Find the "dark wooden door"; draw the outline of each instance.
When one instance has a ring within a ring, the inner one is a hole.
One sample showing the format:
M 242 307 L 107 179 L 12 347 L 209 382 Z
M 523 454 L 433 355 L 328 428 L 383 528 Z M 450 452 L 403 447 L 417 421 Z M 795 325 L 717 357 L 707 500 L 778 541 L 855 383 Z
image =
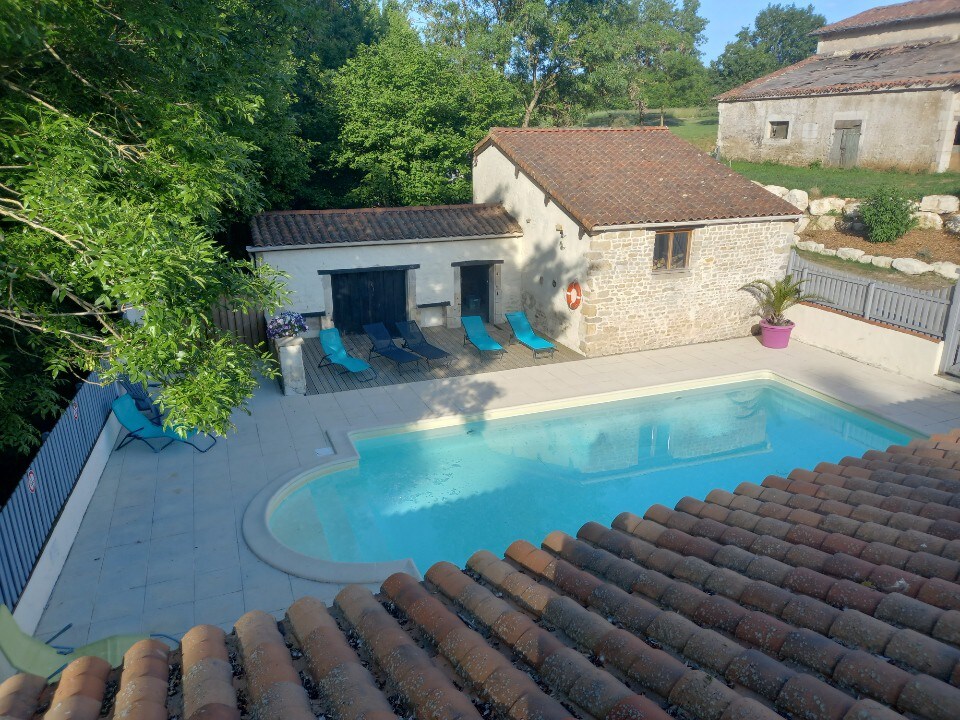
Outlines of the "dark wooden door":
M 490 322 L 489 308 L 490 304 L 489 287 L 490 265 L 472 265 L 461 267 L 461 316 L 477 315 L 481 317 L 484 322 Z
M 390 270 L 388 271 L 367 271 L 352 273 L 341 273 L 332 275 L 333 307 L 333 324 L 343 333 L 363 333 L 362 324 L 383 322 L 391 333 L 396 333 L 394 322 L 407 320 L 406 299 L 406 270 Z

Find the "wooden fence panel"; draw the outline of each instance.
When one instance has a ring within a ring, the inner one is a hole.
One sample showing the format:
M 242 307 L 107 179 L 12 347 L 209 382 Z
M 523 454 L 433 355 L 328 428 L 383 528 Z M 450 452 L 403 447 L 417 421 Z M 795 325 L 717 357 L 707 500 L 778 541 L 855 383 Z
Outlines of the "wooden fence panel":
M 254 347 L 261 343 L 267 343 L 265 316 L 261 310 L 254 310 L 244 311 L 231 308 L 228 304 L 224 303 L 213 308 L 213 322 L 220 329 L 234 333 L 247 345 Z

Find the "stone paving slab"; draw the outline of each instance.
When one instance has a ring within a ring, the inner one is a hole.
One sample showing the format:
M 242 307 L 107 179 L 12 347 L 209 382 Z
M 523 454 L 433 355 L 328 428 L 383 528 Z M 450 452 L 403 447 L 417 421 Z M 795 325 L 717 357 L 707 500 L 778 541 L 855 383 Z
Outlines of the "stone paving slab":
M 257 608 L 279 615 L 297 598 L 309 594 L 329 603 L 341 586 L 292 577 L 262 562 L 245 546 L 240 525 L 245 507 L 261 488 L 285 473 L 317 464 L 316 450 L 328 447 L 326 431 L 340 428 L 359 429 L 437 417 L 758 370 L 770 370 L 796 382 L 925 433 L 941 432 L 960 424 L 960 397 L 949 383 L 922 383 L 796 342 L 784 351 L 769 351 L 751 338 L 529 367 L 483 374 L 301 397 L 284 397 L 273 383 L 264 383 L 250 403 L 251 415 L 235 413 L 237 432 L 222 440 L 206 455 L 178 443 L 155 455 L 140 442 L 112 454 L 38 628 L 37 637 L 47 638 L 68 622 L 74 623 L 61 642 L 78 644 L 120 632 L 158 632 L 177 637 L 197 623 L 211 623 L 227 628 L 243 613 Z

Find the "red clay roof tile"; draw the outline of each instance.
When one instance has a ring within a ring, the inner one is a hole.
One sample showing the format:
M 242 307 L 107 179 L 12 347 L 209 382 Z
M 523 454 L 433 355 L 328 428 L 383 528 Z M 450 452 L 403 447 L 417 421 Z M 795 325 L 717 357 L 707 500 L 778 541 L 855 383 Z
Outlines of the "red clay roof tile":
M 478 155 L 491 145 L 495 146 L 589 233 L 601 227 L 643 225 L 663 223 L 678 224 L 708 220 L 797 216 L 796 208 L 731 170 L 664 128 L 637 127 L 620 129 L 598 128 L 492 128 L 486 138 L 473 151 Z
M 465 204 L 440 206 L 286 211 L 274 211 L 257 214 L 251 221 L 252 247 L 257 251 L 287 247 L 424 240 L 450 238 L 496 237 L 517 236 L 522 234 L 519 224 L 500 204 Z

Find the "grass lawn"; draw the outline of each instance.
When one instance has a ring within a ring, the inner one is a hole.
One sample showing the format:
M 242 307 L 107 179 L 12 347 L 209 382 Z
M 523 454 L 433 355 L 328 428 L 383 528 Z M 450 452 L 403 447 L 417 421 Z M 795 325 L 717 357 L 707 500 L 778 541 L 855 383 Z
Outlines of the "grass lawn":
M 884 171 L 858 168 L 848 170 L 826 167 L 797 167 L 766 163 L 752 163 L 735 161 L 729 164 L 735 171 L 751 179 L 766 185 L 772 184 L 805 190 L 816 196 L 831 196 L 863 198 L 880 185 L 892 185 L 911 195 L 919 196 L 934 194 L 960 194 L 960 173 L 921 174 L 889 170 Z

